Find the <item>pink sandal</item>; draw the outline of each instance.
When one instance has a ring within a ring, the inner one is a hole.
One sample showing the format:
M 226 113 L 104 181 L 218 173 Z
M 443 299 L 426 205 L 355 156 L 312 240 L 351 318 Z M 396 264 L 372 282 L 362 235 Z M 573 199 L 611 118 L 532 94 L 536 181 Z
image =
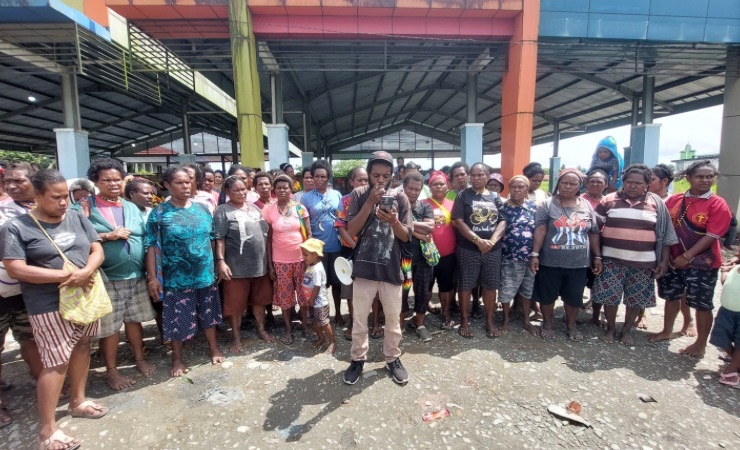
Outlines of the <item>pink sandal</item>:
M 65 447 L 65 450 L 75 450 L 81 446 L 81 442 L 73 443 L 74 439 L 71 437 L 66 435 L 61 429 L 57 429 L 49 438 L 43 441 L 39 440 L 37 441 L 39 450 L 47 450 L 50 446 L 56 442 L 69 446 Z
M 720 383 L 734 388 L 740 388 L 740 375 L 736 372 L 729 373 L 721 373 L 719 381 Z

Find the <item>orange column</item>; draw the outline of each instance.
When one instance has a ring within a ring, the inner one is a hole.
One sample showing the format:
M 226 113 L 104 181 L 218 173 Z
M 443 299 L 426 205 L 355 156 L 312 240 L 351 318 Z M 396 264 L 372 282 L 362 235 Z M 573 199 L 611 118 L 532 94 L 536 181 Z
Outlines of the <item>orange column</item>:
M 503 78 L 502 90 L 501 164 L 503 177 L 508 181 L 513 175 L 520 174 L 523 167 L 530 162 L 537 64 L 537 46 L 540 6 L 540 0 L 524 0 L 522 12 L 516 17 L 514 35 L 509 42 L 508 69 Z

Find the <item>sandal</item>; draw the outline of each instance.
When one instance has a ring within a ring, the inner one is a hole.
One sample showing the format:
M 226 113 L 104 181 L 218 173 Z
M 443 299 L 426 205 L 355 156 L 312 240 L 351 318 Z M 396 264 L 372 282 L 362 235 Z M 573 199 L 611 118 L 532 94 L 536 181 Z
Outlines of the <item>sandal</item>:
M 71 437 L 66 435 L 61 429 L 57 429 L 49 438 L 43 441 L 37 440 L 39 450 L 47 450 L 53 443 L 57 442 L 66 445 L 70 444 L 75 440 Z M 80 447 L 82 443 L 78 442 L 65 448 L 65 450 L 74 450 Z
M 740 375 L 736 372 L 729 373 L 721 373 L 719 381 L 720 383 L 731 387 L 740 388 Z
M 104 416 L 109 412 L 109 408 L 105 406 L 97 404 L 90 400 L 86 400 L 73 409 L 70 407 L 67 412 L 74 418 L 98 419 Z M 93 412 L 88 412 L 88 408 L 92 408 Z
M 440 325 L 440 328 L 445 331 L 449 331 L 453 329 L 454 329 L 455 323 L 454 321 L 449 319 L 445 319 L 444 321 L 443 319 Z

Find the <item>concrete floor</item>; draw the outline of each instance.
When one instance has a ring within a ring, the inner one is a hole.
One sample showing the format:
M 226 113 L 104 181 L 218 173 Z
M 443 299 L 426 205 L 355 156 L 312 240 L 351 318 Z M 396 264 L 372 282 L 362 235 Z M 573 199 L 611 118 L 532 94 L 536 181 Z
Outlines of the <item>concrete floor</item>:
M 718 352 L 710 347 L 702 360 L 676 354 L 692 340 L 684 337 L 663 343 L 649 343 L 644 332 L 637 332 L 634 348 L 598 341 L 599 327 L 583 325 L 586 338 L 582 343 L 566 342 L 563 323 L 557 322 L 558 340 L 549 342 L 527 334 L 516 321 L 508 334 L 498 339 L 486 339 L 482 320 L 473 323 L 474 340 L 462 339 L 455 331 L 436 334 L 431 343 L 421 343 L 412 331 L 404 335 L 402 360 L 411 375 L 407 387 L 396 386 L 384 368 L 380 340 L 373 340 L 364 376 L 355 386 L 345 386 L 340 379 L 348 364 L 350 344 L 337 330 L 337 358 L 318 353 L 298 332 L 293 346 L 258 342 L 252 330 L 244 332 L 245 354 L 228 358 L 228 364 L 214 367 L 209 363 L 203 338 L 186 347 L 186 359 L 192 370 L 185 379 L 168 378 L 169 358 L 158 342 L 153 324 L 146 324 L 147 346 L 159 371 L 149 379 L 143 379 L 134 368 L 130 350 L 122 343 L 120 354 L 124 374 L 138 378 L 136 386 L 116 394 L 104 383 L 102 361 L 95 357 L 87 394 L 112 408 L 108 416 L 96 421 L 65 417 L 66 403 L 61 401 L 58 409 L 61 428 L 83 441 L 83 448 L 146 449 L 209 448 L 279 448 L 299 445 L 303 448 L 540 448 L 671 449 L 740 448 L 740 391 L 717 383 Z M 2 396 L 16 422 L 0 430 L 0 449 L 32 449 L 38 424 L 34 393 L 16 344 L 10 340 L 3 355 L 3 377 L 17 386 Z M 582 416 L 593 424 L 593 429 L 556 419 L 546 411 L 549 404 L 566 405 L 572 399 L 583 404 Z M 662 302 L 649 313 L 650 330 L 657 331 L 662 324 Z M 450 416 L 424 423 L 423 414 L 446 408 Z M 439 322 L 436 316 L 429 316 L 428 325 L 436 331 Z M 643 403 L 638 397 L 641 393 L 653 397 L 656 403 Z

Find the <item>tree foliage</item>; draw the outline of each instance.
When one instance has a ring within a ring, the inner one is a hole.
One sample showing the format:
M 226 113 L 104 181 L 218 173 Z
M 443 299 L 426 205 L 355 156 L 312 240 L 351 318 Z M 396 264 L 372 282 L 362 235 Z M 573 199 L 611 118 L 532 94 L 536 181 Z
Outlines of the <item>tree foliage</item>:
M 34 164 L 43 169 L 56 167 L 56 159 L 45 155 L 25 152 L 21 152 L 0 150 L 0 161 L 5 161 L 10 163 L 23 162 Z
M 337 161 L 334 161 L 332 165 L 333 177 L 346 177 L 353 168 L 358 167 L 365 167 L 367 164 L 367 160 L 341 160 Z

